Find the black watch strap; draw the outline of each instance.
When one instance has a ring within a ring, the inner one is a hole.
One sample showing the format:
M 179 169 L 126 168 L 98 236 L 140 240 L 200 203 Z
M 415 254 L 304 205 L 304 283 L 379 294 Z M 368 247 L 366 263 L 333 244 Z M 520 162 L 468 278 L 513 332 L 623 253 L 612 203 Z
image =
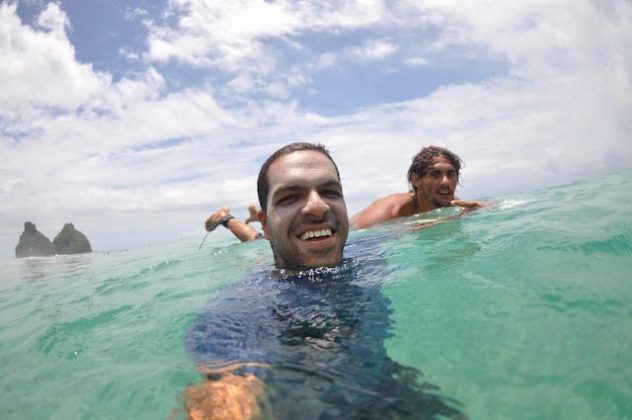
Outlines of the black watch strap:
M 224 227 L 228 227 L 228 222 L 235 217 L 231 216 L 233 215 L 225 215 L 220 221 L 220 225 L 221 223 Z

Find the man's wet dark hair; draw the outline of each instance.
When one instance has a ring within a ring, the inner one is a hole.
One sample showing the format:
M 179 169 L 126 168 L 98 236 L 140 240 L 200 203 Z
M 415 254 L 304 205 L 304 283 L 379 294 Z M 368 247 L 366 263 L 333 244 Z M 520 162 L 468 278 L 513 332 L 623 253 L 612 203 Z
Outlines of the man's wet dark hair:
M 331 161 L 334 166 L 339 181 L 340 179 L 340 174 L 337 166 L 324 145 L 305 142 L 294 142 L 279 149 L 275 152 L 263 163 L 258 176 L 257 185 L 257 190 L 260 207 L 265 213 L 267 210 L 267 199 L 269 191 L 269 183 L 267 177 L 268 170 L 272 163 L 282 156 L 295 152 L 302 151 L 315 151 L 323 154 Z
M 423 177 L 430 168 L 433 163 L 433 159 L 437 157 L 443 157 L 452 165 L 456 173 L 457 183 L 459 180 L 460 170 L 464 163 L 457 155 L 445 148 L 431 145 L 423 148 L 413 157 L 413 161 L 408 171 L 407 177 L 410 189 L 410 191 L 414 191 L 415 189 L 412 182 L 412 175 L 416 173 L 419 177 Z

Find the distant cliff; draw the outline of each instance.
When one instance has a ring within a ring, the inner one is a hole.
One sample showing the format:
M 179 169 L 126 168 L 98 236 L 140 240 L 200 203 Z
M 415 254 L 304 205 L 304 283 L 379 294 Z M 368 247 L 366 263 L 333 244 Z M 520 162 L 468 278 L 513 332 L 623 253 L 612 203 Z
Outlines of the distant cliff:
M 52 243 L 47 237 L 37 230 L 35 224 L 29 222 L 25 222 L 23 233 L 20 236 L 19 242 L 15 249 L 16 258 L 48 256 L 56 254 L 70 254 L 87 253 L 92 252 L 90 243 L 85 235 L 79 231 L 75 229 L 73 223 L 66 223 L 60 232 L 54 239 Z
M 20 236 L 19 242 L 15 249 L 16 258 L 20 258 L 36 256 L 49 256 L 55 254 L 55 247 L 47 237 L 37 230 L 35 224 L 29 222 L 25 222 L 23 233 Z
M 87 253 L 92 252 L 90 243 L 84 234 L 77 230 L 72 223 L 66 223 L 58 235 L 54 238 L 53 243 L 57 254 L 70 254 Z

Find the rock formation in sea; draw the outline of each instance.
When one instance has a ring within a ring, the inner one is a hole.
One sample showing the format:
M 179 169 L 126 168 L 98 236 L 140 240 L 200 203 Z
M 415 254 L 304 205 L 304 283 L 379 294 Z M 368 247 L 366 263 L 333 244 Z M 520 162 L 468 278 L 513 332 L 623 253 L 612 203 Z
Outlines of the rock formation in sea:
M 58 235 L 54 238 L 53 243 L 57 254 L 75 254 L 92 252 L 90 243 L 84 234 L 77 230 L 72 223 L 66 223 Z
M 16 258 L 32 257 L 37 256 L 49 256 L 55 254 L 55 247 L 47 237 L 37 230 L 35 224 L 25 221 L 24 230 L 20 236 L 19 242 L 15 249 Z

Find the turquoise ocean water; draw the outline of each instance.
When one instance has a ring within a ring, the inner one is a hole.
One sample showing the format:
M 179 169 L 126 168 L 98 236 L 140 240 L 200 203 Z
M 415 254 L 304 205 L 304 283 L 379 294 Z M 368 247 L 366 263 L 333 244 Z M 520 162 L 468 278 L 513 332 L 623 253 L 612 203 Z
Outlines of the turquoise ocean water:
M 423 371 L 423 379 L 440 387 L 439 393 L 462 402 L 464 413 L 474 419 L 632 419 L 632 170 L 598 179 L 494 200 L 492 208 L 424 230 L 389 237 L 380 245 L 388 263 L 388 275 L 382 291 L 391 300 L 392 336 L 385 342 L 391 358 Z M 267 241 L 209 243 L 198 252 L 199 239 L 129 251 L 0 261 L 0 419 L 167 418 L 182 405 L 180 398 L 185 385 L 202 381 L 185 349 L 186 332 L 205 303 L 227 284 L 237 281 L 254 268 L 272 263 Z M 388 234 L 408 229 L 413 219 L 350 235 Z

